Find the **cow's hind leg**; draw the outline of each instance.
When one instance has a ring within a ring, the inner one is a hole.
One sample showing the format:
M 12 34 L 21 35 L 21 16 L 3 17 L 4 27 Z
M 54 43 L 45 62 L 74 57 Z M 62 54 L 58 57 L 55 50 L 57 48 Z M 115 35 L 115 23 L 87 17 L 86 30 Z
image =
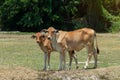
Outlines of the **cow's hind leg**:
M 88 55 L 87 60 L 85 64 L 84 68 L 87 69 L 90 61 L 93 54 L 93 47 L 89 47 L 87 48 L 88 52 Z
M 94 60 L 94 68 L 98 67 L 97 66 L 97 53 L 95 49 L 94 50 L 94 54 L 93 52 Z
M 92 56 L 91 52 L 90 54 L 89 52 L 86 63 L 84 67 L 86 69 L 87 69 Z

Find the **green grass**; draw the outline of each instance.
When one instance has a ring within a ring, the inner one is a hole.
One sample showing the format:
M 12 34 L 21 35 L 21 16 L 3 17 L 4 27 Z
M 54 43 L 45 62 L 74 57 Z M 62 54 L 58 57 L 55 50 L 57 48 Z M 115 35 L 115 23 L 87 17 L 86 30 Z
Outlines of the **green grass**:
M 31 35 L 34 33 L 20 33 L 18 34 L 0 33 L 0 65 L 5 65 L 11 67 L 16 66 L 20 66 L 29 68 L 37 70 L 41 70 L 43 67 L 43 57 L 44 59 L 43 53 L 40 49 L 38 45 L 37 44 L 34 39 L 31 39 Z M 98 56 L 98 62 L 99 60 L 98 66 L 99 68 L 104 67 L 112 66 L 116 66 L 120 65 L 120 38 L 119 34 L 97 34 L 98 39 L 98 43 L 100 51 L 100 54 Z M 59 54 L 58 52 L 55 52 L 51 53 L 51 69 L 53 70 L 57 70 L 59 65 Z M 82 50 L 76 53 L 79 62 L 85 62 L 87 57 L 87 54 L 85 49 Z M 82 69 L 84 65 L 85 64 L 79 64 L 79 68 Z M 72 69 L 75 69 L 75 65 L 73 62 Z M 67 63 L 69 60 L 68 55 L 66 52 L 67 56 Z M 94 66 L 93 65 L 91 62 L 90 67 Z M 93 59 L 92 60 L 93 62 Z

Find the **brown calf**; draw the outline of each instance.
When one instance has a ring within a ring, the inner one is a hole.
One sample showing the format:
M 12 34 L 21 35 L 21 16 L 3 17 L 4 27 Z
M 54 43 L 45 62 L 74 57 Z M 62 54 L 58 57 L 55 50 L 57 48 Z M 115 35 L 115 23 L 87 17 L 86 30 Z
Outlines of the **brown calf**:
M 50 67 L 50 56 L 52 49 L 51 44 L 48 40 L 47 46 L 45 48 L 44 43 L 46 38 L 45 35 L 44 36 L 41 32 L 37 32 L 35 35 L 31 35 L 33 36 L 31 37 L 36 39 L 36 44 L 37 42 L 39 46 L 44 53 L 44 66 L 43 70 L 49 69 Z M 48 60 L 48 67 L 46 67 L 46 63 Z
M 87 68 L 90 60 L 93 54 L 94 58 L 94 68 L 98 67 L 97 66 L 97 53 L 99 53 L 99 49 L 98 48 L 96 34 L 94 30 L 89 28 L 84 28 L 72 31 L 66 32 L 68 31 L 61 31 L 54 29 L 56 28 L 50 27 L 49 26 L 48 30 L 45 31 L 46 34 L 47 32 L 48 39 L 51 41 L 53 49 L 54 49 L 60 52 L 61 55 L 60 60 L 60 69 L 62 69 L 62 62 L 64 59 L 64 67 L 65 65 L 65 53 L 66 49 L 68 51 L 79 51 L 85 47 L 87 48 L 88 53 L 88 57 L 85 65 L 84 68 Z M 73 60 L 70 60 L 70 68 L 71 66 L 71 61 Z M 96 41 L 96 46 L 94 42 Z

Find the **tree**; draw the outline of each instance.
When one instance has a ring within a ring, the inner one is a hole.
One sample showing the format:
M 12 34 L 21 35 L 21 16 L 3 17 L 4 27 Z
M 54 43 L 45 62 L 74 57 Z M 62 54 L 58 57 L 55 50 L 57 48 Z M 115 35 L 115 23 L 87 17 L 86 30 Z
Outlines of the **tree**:
M 101 32 L 106 31 L 106 24 L 108 30 L 110 26 L 114 26 L 111 24 L 117 24 L 114 22 L 118 22 L 117 25 L 118 27 L 119 22 L 120 10 L 120 1 L 118 0 L 1 0 L 0 10 L 0 21 L 3 26 L 2 29 L 5 30 L 10 30 L 29 31 L 39 31 L 42 29 L 50 27 L 48 26 L 53 26 L 58 29 L 68 30 L 72 30 L 77 29 L 83 27 L 90 27 L 96 30 Z M 117 27 L 115 28 L 117 29 Z

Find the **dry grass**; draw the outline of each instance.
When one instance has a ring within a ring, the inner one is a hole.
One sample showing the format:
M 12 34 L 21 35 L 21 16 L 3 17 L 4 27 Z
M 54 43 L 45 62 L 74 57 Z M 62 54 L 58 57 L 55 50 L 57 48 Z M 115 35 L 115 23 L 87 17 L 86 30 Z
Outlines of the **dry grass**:
M 103 68 L 94 69 L 82 70 L 81 69 L 68 71 L 45 71 L 47 72 L 43 71 L 36 71 L 28 68 L 20 67 L 16 66 L 18 67 L 13 67 L 11 68 L 7 66 L 0 66 L 0 80 L 120 80 L 120 66 Z
M 34 70 L 22 67 L 17 67 L 19 66 L 15 67 L 3 66 L 0 66 L 0 80 L 37 80 L 38 76 L 38 72 Z

